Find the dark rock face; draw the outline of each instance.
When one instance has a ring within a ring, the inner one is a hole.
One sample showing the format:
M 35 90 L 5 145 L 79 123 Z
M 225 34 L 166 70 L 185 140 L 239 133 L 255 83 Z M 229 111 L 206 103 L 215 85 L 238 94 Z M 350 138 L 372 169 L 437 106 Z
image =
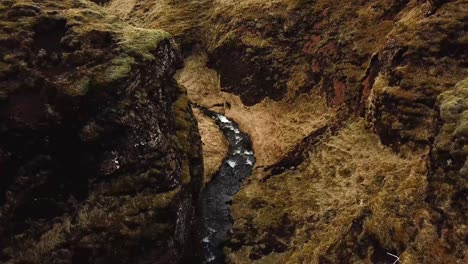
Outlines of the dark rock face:
M 329 3 L 318 4 L 313 1 L 303 1 L 295 5 L 285 1 L 275 12 L 265 12 L 265 10 L 256 10 L 254 6 L 245 19 L 230 19 L 221 14 L 222 19 L 216 20 L 225 31 L 217 32 L 211 38 L 208 45 L 212 66 L 221 73 L 221 85 L 227 91 L 240 95 L 244 103 L 255 104 L 268 97 L 275 100 L 283 99 L 287 94 L 290 99 L 301 93 L 306 93 L 313 89 L 319 89 L 326 93 L 329 105 L 349 105 L 352 110 L 358 108 L 362 75 L 373 52 L 384 39 L 386 34 L 390 29 L 391 20 L 378 16 L 382 14 L 394 14 L 404 6 L 403 1 L 388 1 L 378 6 L 378 12 L 357 18 L 358 10 L 369 8 L 374 4 L 369 2 L 346 1 L 340 6 Z M 368 23 L 372 19 L 376 23 Z M 224 80 L 223 75 L 229 76 Z
M 106 15 L 95 5 L 85 1 L 45 1 L 37 5 L 28 5 L 14 1 L 5 1 L 0 6 L 0 184 L 0 263 L 156 263 L 176 263 L 186 252 L 195 209 L 203 178 L 203 165 L 198 130 L 184 91 L 177 85 L 172 76 L 181 63 L 180 56 L 171 39 L 162 32 L 132 28 Z
M 236 47 L 233 42 L 216 50 L 211 54 L 212 66 L 220 73 L 221 79 L 221 86 L 223 91 L 239 95 L 243 103 L 248 106 L 255 105 L 267 97 L 276 100 L 280 100 L 287 90 L 286 83 L 280 81 L 285 79 L 284 74 L 280 69 L 278 65 L 275 65 L 274 60 L 268 58 L 268 54 L 272 51 L 266 48 L 259 48 L 254 51 L 250 48 L 251 52 L 248 52 L 249 46 L 244 46 Z

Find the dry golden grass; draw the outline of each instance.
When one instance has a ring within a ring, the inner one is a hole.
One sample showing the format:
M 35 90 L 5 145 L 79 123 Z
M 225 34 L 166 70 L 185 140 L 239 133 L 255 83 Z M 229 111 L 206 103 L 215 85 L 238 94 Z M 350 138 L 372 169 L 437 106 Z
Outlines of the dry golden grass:
M 127 19 L 129 14 L 133 9 L 134 8 L 137 1 L 138 0 L 120 0 L 116 1 L 110 1 L 110 2 L 107 7 L 109 8 L 107 9 L 113 13 L 113 14 L 117 15 L 123 19 Z
M 272 165 L 277 162 L 289 152 L 306 137 L 318 129 L 330 124 L 336 121 L 336 114 L 335 110 L 327 107 L 325 100 L 322 96 L 317 93 L 300 95 L 296 100 L 292 101 L 283 100 L 278 102 L 267 99 L 256 105 L 251 107 L 247 107 L 243 106 L 238 97 L 232 96 L 229 102 L 234 106 L 226 111 L 226 115 L 238 122 L 241 128 L 251 136 L 257 160 L 256 167 Z
M 238 96 L 222 92 L 220 86 L 219 77 L 216 71 L 206 68 L 206 54 L 196 54 L 187 58 L 185 68 L 176 75 L 177 81 L 186 87 L 190 99 L 197 104 L 209 108 L 216 104 L 230 104 L 231 108 L 227 107 L 221 110 L 224 114 L 238 123 L 241 129 L 251 136 L 257 160 L 257 167 L 274 164 L 307 136 L 322 127 L 335 121 L 336 111 L 326 106 L 325 98 L 318 93 L 304 94 L 299 96 L 293 100 L 285 99 L 278 102 L 267 99 L 258 104 L 251 107 L 244 106 Z
M 176 37 L 187 33 L 192 30 L 201 26 L 207 21 L 206 17 L 212 1 L 206 0 L 181 1 L 163 0 L 153 1 L 131 0 L 113 0 L 105 7 L 112 13 L 130 22 L 130 23 L 149 28 L 163 28 Z
M 215 70 L 209 69 L 205 66 L 208 59 L 206 54 L 202 53 L 198 53 L 188 57 L 185 61 L 185 66 L 182 70 L 178 71 L 175 77 L 179 83 L 187 88 L 187 94 L 191 101 L 203 107 L 210 108 L 216 104 L 223 104 L 225 100 L 223 96 L 230 96 L 220 91 L 220 80 L 219 76 Z
M 209 182 L 214 175 L 218 170 L 227 154 L 228 150 L 228 142 L 227 142 L 219 128 L 213 120 L 205 115 L 198 109 L 194 109 L 194 115 L 198 122 L 199 129 L 202 140 L 203 147 L 204 165 L 204 176 L 205 184 Z
M 217 20 L 222 17 L 236 18 L 242 15 L 242 19 L 256 19 L 273 15 L 278 17 L 282 16 L 284 17 L 287 11 L 297 6 L 300 1 L 296 0 L 273 0 L 269 1 L 259 0 L 243 0 L 239 1 L 229 0 L 199 0 L 183 1 L 161 0 L 111 0 L 106 6 L 109 12 L 135 25 L 150 28 L 162 28 L 176 37 L 183 36 L 184 40 L 195 38 L 199 38 L 193 35 L 201 34 L 202 38 L 197 39 L 212 48 L 220 44 L 227 36 L 223 34 L 228 32 L 227 28 L 230 24 L 223 20 L 219 21 Z M 234 18 L 233 22 L 238 21 Z
M 233 242 L 242 245 L 238 251 L 228 253 L 230 263 L 318 263 L 320 256 L 338 257 L 340 255 L 331 253 L 338 247 L 358 245 L 359 235 L 375 236 L 384 248 L 396 248 L 399 243 L 408 245 L 415 221 L 425 218 L 424 213 L 421 209 L 424 202 L 422 198 L 426 189 L 425 164 L 422 153 L 415 153 L 407 159 L 399 156 L 386 147 L 381 145 L 377 136 L 366 130 L 364 120 L 357 120 L 349 124 L 337 135 L 326 140 L 312 153 L 308 159 L 295 169 L 273 177 L 265 182 L 259 182 L 263 175 L 257 172 L 241 190 L 235 199 L 232 209 L 234 221 L 234 237 Z M 279 247 L 284 247 L 284 252 L 267 254 L 259 260 L 248 258 L 252 253 L 269 251 L 269 247 Z M 362 225 L 362 230 L 353 236 L 352 224 L 364 215 L 365 219 Z M 331 263 L 340 263 L 340 259 L 331 259 Z M 343 241 L 351 245 L 342 245 Z
M 225 105 L 216 109 L 238 122 L 242 130 L 251 135 L 257 158 L 257 168 L 235 199 L 233 206 L 235 252 L 227 252 L 230 263 L 373 263 L 376 247 L 389 251 L 397 252 L 405 263 L 456 263 L 456 257 L 449 252 L 456 242 L 451 241 L 450 231 L 434 226 L 434 212 L 425 202 L 427 191 L 427 149 L 414 152 L 402 147 L 398 155 L 381 144 L 379 138 L 366 128 L 363 120 L 353 120 L 336 136 L 324 139 L 299 167 L 265 180 L 264 172 L 258 168 L 275 163 L 304 138 L 319 128 L 336 121 L 336 110 L 327 107 L 324 98 L 319 94 L 298 95 L 297 88 L 307 83 L 306 73 L 311 69 L 309 64 L 295 64 L 288 83 L 288 92 L 284 100 L 277 102 L 266 100 L 252 107 L 243 106 L 238 97 L 221 91 L 219 77 L 215 71 L 206 68 L 206 54 L 196 54 L 186 59 L 186 68 L 177 74 L 178 81 L 187 87 L 190 99 L 200 105 L 210 108 L 216 105 Z M 274 40 L 279 36 L 265 37 L 242 29 L 246 24 L 273 18 L 284 19 L 283 27 L 287 27 L 290 11 L 307 2 L 313 2 L 311 10 L 318 12 L 318 25 L 322 38 L 315 51 L 328 43 L 337 43 L 343 56 L 321 70 L 323 76 L 360 80 L 364 77 L 369 61 L 359 64 L 348 63 L 353 56 L 370 59 L 373 53 L 395 41 L 397 46 L 439 52 L 450 28 L 458 28 L 463 18 L 451 18 L 466 8 L 457 1 L 444 4 L 435 16 L 427 16 L 427 5 L 415 0 L 399 7 L 396 1 L 370 1 L 364 4 L 351 1 L 336 2 L 329 0 L 308 1 L 290 0 L 215 0 L 211 1 L 185 1 L 180 3 L 165 1 L 146 1 L 144 13 L 130 19 L 134 24 L 162 27 L 177 36 L 196 29 L 200 41 L 209 52 L 234 40 L 253 47 L 268 47 L 278 45 Z M 390 89 L 387 78 L 381 73 L 377 78 L 367 106 L 369 120 L 373 121 L 374 99 L 387 95 L 405 102 L 417 101 L 431 93 L 437 94 L 449 88 L 467 72 L 460 70 L 442 71 L 453 67 L 457 63 L 448 56 L 428 68 L 410 64 L 393 69 L 403 76 L 407 89 Z M 433 130 L 421 125 L 406 132 L 411 140 L 430 140 Z M 396 112 L 411 113 L 412 109 L 399 104 Z M 467 228 L 456 226 L 456 236 L 462 237 Z M 181 21 L 173 20 L 174 15 Z M 361 86 L 358 80 L 354 85 Z

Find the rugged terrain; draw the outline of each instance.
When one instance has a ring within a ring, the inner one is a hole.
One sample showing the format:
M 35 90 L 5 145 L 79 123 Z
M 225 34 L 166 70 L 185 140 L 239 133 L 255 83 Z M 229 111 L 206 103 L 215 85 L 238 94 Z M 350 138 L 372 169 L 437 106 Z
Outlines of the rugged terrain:
M 105 13 L 101 7 L 88 1 L 6 1 L 0 3 L 0 237 L 0 263 L 178 263 L 189 248 L 196 206 L 203 182 L 203 166 L 200 135 L 184 89 L 172 77 L 183 63 L 178 48 L 169 34 L 161 30 L 132 27 Z
M 242 131 L 250 136 L 257 161 L 252 176 L 244 181 L 232 204 L 233 230 L 225 244 L 224 251 L 227 263 L 393 263 L 398 256 L 403 263 L 467 263 L 468 111 L 468 4 L 467 0 L 437 1 L 405 0 L 338 1 L 326 0 L 201 0 L 185 1 L 163 0 L 100 0 L 96 5 L 86 1 L 7 1 L 0 3 L 2 30 L 0 37 L 0 113 L 2 117 L 0 147 L 1 191 L 5 193 L 0 219 L 2 223 L 2 258 L 10 262 L 66 260 L 73 256 L 88 256 L 92 264 L 115 260 L 123 262 L 178 262 L 177 256 L 194 254 L 197 236 L 189 238 L 191 221 L 203 179 L 201 145 L 189 102 L 223 114 L 237 123 Z M 220 131 L 202 112 L 196 111 L 204 147 L 205 185 L 209 186 L 228 152 Z M 82 216 L 106 220 L 98 226 Z M 44 212 L 57 207 L 46 215 L 34 216 L 30 212 Z M 188 238 L 194 240 L 189 249 L 183 247 Z M 152 200 L 142 204 L 140 198 Z M 25 255 L 17 252 L 27 248 Z
M 178 75 L 178 80 L 187 87 L 189 98 L 196 103 L 222 112 L 239 123 L 240 127 L 252 137 L 257 163 L 254 175 L 244 183 L 233 204 L 234 228 L 232 238 L 225 248 L 229 263 L 386 263 L 396 260 L 389 253 L 399 256 L 404 263 L 461 263 L 467 261 L 466 228 L 467 177 L 466 172 L 466 113 L 467 39 L 468 2 L 461 1 L 342 1 L 338 4 L 331 0 L 303 1 L 286 0 L 264 1 L 132 1 L 114 0 L 107 4 L 109 9 L 135 25 L 166 28 L 180 43 L 186 58 L 186 67 Z

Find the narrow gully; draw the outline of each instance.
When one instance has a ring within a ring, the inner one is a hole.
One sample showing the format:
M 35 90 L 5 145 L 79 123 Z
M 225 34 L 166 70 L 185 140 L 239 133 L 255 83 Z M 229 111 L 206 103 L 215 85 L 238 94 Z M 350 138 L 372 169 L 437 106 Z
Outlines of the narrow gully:
M 201 200 L 201 243 L 203 251 L 203 263 L 212 264 L 224 263 L 225 259 L 223 251 L 223 245 L 232 227 L 233 221 L 230 210 L 233 197 L 239 190 L 244 179 L 251 175 L 253 167 L 256 163 L 251 141 L 247 134 L 243 133 L 235 122 L 230 120 L 223 115 L 204 108 L 199 107 L 203 113 L 214 120 L 221 130 L 229 143 L 229 148 L 227 156 L 217 173 L 207 185 L 203 192 Z

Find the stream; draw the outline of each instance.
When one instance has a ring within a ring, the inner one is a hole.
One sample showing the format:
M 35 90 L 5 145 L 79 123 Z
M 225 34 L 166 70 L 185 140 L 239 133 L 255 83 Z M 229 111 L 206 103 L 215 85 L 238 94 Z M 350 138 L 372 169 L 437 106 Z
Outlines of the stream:
M 232 227 L 233 222 L 230 211 L 233 197 L 239 190 L 244 179 L 251 175 L 255 160 L 250 139 L 246 134 L 241 131 L 236 123 L 228 119 L 223 115 L 206 109 L 200 108 L 204 114 L 213 119 L 222 131 L 229 144 L 229 148 L 227 156 L 217 173 L 204 189 L 201 200 L 201 225 L 202 243 L 204 263 L 213 264 L 224 263 L 223 245 Z

